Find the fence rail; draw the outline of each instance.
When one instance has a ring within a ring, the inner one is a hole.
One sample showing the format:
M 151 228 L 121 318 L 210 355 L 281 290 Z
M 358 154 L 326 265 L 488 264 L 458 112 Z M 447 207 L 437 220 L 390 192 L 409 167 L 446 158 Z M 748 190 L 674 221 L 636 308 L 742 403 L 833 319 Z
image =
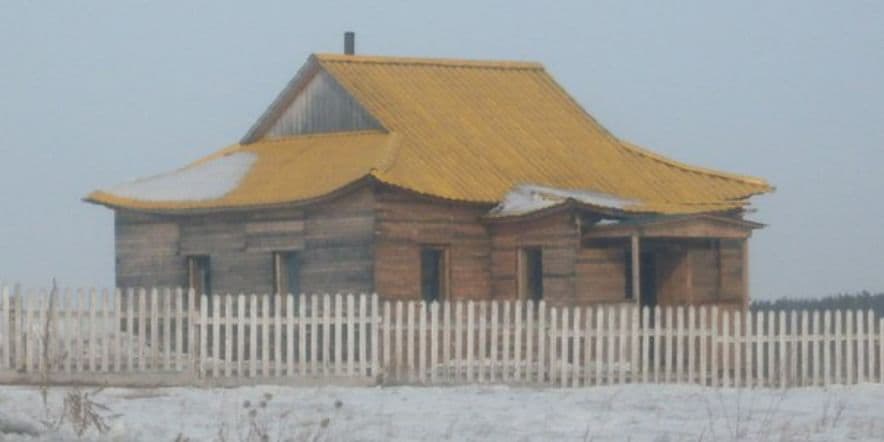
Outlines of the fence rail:
M 689 306 L 645 308 L 624 304 L 577 307 L 548 306 L 544 301 L 462 301 L 437 303 L 381 301 L 377 295 L 229 295 L 199 296 L 180 290 L 131 290 L 22 293 L 5 288 L 0 293 L 0 382 L 96 382 L 125 385 L 142 383 L 163 384 L 282 382 L 330 382 L 436 384 L 494 383 L 573 386 L 633 383 L 687 383 L 731 387 L 775 387 L 884 382 L 884 319 L 877 319 L 873 311 L 787 311 L 760 313 L 715 307 Z

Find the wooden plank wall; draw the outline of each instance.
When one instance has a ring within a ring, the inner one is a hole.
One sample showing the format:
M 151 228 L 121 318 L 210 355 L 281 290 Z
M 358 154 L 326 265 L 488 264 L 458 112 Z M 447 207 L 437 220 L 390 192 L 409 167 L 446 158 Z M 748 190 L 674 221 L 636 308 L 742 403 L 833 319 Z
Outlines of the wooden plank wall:
M 186 285 L 186 256 L 191 255 L 209 255 L 211 259 L 212 289 L 224 293 L 268 293 L 273 290 L 272 255 L 273 251 L 290 250 L 299 251 L 302 265 L 301 290 L 307 292 L 370 292 L 374 290 L 372 268 L 373 233 L 374 229 L 373 196 L 369 189 L 363 188 L 323 204 L 304 209 L 273 209 L 186 216 L 148 215 L 117 212 L 116 222 L 117 285 L 121 287 L 139 287 L 148 286 L 173 287 Z
M 577 276 L 577 292 L 576 297 L 581 304 L 587 304 L 603 302 L 626 302 L 627 277 L 626 270 L 627 248 L 629 244 L 628 239 L 595 241 L 586 244 L 578 251 L 576 268 Z
M 420 250 L 422 245 L 445 246 L 448 251 L 450 299 L 489 299 L 491 291 L 490 239 L 487 227 L 478 218 L 488 211 L 489 207 L 442 203 L 393 189 L 378 187 L 376 195 L 376 232 L 375 273 L 376 291 L 387 299 L 420 299 Z
M 523 247 L 542 247 L 544 299 L 551 305 L 562 305 L 579 302 L 577 295 L 576 263 L 580 240 L 577 225 L 571 212 L 563 212 L 535 220 L 513 223 L 494 224 L 491 231 L 492 241 L 493 293 L 494 299 L 517 299 L 517 262 L 519 249 Z

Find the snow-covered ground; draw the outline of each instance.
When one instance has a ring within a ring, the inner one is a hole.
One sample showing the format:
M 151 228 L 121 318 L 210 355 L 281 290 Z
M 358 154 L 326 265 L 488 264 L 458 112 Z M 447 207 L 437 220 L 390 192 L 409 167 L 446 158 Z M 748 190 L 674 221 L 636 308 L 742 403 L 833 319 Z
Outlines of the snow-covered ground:
M 631 385 L 560 390 L 483 386 L 440 388 L 403 387 L 353 388 L 333 387 L 303 388 L 263 386 L 222 389 L 104 389 L 93 397 L 107 409 L 96 408 L 110 427 L 103 435 L 90 429 L 81 440 L 157 441 L 250 440 L 248 434 L 266 433 L 269 440 L 319 441 L 382 440 L 411 441 L 467 440 L 482 441 L 562 440 L 583 441 L 625 440 L 638 441 L 799 441 L 884 440 L 884 385 L 865 385 L 824 389 L 754 390 L 712 389 L 690 386 L 654 385 Z M 68 389 L 52 388 L 45 409 L 37 387 L 0 387 L 0 428 L 16 427 L 43 432 L 35 437 L 0 432 L 0 440 L 76 440 L 69 418 L 55 429 L 46 430 L 45 421 L 58 421 Z

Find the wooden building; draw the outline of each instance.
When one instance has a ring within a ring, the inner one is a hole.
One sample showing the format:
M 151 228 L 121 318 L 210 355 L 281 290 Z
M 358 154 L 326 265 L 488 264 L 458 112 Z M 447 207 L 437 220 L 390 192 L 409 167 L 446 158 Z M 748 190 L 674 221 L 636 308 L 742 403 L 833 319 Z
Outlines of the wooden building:
M 85 199 L 115 210 L 116 280 L 119 287 L 184 286 L 208 293 L 273 292 L 376 292 L 387 299 L 544 299 L 553 304 L 633 302 L 646 304 L 715 303 L 741 305 L 748 301 L 748 238 L 760 224 L 744 219 L 750 197 L 773 190 L 764 180 L 714 171 L 673 161 L 618 139 L 584 111 L 538 63 L 313 54 L 240 142 L 176 171 L 96 191 Z

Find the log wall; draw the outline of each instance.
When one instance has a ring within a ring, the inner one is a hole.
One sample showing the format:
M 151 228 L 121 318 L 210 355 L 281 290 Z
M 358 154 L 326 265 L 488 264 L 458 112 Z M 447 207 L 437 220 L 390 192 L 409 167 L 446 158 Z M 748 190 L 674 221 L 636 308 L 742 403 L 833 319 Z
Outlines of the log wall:
M 542 248 L 543 284 L 544 299 L 552 305 L 560 305 L 583 302 L 576 290 L 577 282 L 577 256 L 580 240 L 577 224 L 571 212 L 561 212 L 536 220 L 495 224 L 491 230 L 492 242 L 493 295 L 494 299 L 516 299 L 518 295 L 517 279 L 518 255 L 520 249 L 524 247 L 538 247 Z
M 490 239 L 488 229 L 480 220 L 480 216 L 487 212 L 490 207 L 447 203 L 430 200 L 409 193 L 381 187 L 376 190 L 376 240 L 374 277 L 377 291 L 387 299 L 420 299 L 420 251 L 423 246 L 437 246 L 447 250 L 449 299 L 489 299 L 491 292 L 491 264 Z
M 301 265 L 301 289 L 305 292 L 370 292 L 374 290 L 372 274 L 374 217 L 372 192 L 366 187 L 323 204 L 303 209 L 271 209 L 198 215 L 149 215 L 118 211 L 116 217 L 116 280 L 118 287 L 140 287 L 144 286 L 183 287 L 187 285 L 186 257 L 192 255 L 210 255 L 212 288 L 215 293 L 268 293 L 273 291 L 273 251 L 299 251 Z

